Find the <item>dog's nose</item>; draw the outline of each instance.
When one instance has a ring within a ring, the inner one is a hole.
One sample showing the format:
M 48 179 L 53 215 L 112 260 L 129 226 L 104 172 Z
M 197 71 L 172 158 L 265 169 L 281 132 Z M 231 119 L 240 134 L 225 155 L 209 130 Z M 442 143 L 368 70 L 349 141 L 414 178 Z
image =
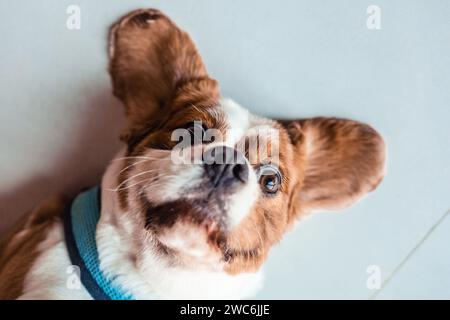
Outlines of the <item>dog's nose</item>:
M 228 187 L 246 183 L 248 180 L 249 170 L 243 154 L 235 149 L 223 146 L 219 146 L 206 151 L 204 155 L 204 164 L 206 173 L 215 187 Z

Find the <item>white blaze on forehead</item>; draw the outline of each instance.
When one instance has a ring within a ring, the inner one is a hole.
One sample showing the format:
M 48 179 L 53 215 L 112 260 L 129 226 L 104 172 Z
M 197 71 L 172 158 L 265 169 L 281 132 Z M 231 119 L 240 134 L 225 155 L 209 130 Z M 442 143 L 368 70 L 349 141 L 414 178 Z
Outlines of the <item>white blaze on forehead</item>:
M 272 133 L 274 129 L 272 120 L 254 116 L 245 109 L 231 99 L 222 98 L 220 102 L 226 121 L 228 128 L 225 134 L 225 144 L 234 148 L 245 136 Z M 257 177 L 251 163 L 246 162 L 250 169 L 249 172 L 249 178 L 247 184 L 228 199 L 227 208 L 229 226 L 232 228 L 238 225 L 251 211 L 253 206 L 257 201 L 260 195 L 260 189 Z
M 224 144 L 228 146 L 233 147 L 245 137 L 257 136 L 263 142 L 271 141 L 278 145 L 279 140 L 278 130 L 275 126 L 275 121 L 270 119 L 253 115 L 249 111 L 230 99 L 222 98 L 220 102 L 226 121 L 228 128 L 225 134 L 225 140 Z
M 231 99 L 222 98 L 220 102 L 221 105 L 226 118 L 226 122 L 228 127 L 225 134 L 225 145 L 232 147 L 244 136 L 250 125 L 250 116 L 249 112 Z

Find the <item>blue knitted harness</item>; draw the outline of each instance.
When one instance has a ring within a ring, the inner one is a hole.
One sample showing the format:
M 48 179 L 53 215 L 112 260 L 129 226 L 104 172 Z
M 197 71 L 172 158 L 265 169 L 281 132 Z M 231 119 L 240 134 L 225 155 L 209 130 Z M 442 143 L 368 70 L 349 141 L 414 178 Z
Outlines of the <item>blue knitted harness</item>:
M 63 217 L 64 231 L 67 249 L 69 254 L 72 265 L 78 266 L 80 270 L 80 280 L 93 299 L 98 300 L 134 300 L 133 296 L 114 283 L 115 277 L 107 276 L 100 270 L 98 253 L 96 242 L 96 230 L 98 222 L 100 218 L 100 187 L 93 187 L 77 196 L 73 202 L 66 209 Z

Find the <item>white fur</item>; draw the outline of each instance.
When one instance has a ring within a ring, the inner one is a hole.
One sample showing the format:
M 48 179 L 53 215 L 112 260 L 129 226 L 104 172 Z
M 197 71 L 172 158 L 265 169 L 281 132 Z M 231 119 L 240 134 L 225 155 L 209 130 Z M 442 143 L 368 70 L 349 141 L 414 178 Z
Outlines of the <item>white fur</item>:
M 227 98 L 221 98 L 220 103 L 222 109 L 225 114 L 227 123 L 229 127 L 226 133 L 225 143 L 227 146 L 234 147 L 243 136 L 250 127 L 250 115 L 248 111 L 232 100 Z
M 24 294 L 19 299 L 35 300 L 42 299 L 74 299 L 78 300 L 91 299 L 87 291 L 82 287 L 70 289 L 67 285 L 69 277 L 74 275 L 67 273 L 71 265 L 64 241 L 62 225 L 58 222 L 49 232 L 46 238 L 37 248 L 40 254 L 33 264 L 24 281 Z

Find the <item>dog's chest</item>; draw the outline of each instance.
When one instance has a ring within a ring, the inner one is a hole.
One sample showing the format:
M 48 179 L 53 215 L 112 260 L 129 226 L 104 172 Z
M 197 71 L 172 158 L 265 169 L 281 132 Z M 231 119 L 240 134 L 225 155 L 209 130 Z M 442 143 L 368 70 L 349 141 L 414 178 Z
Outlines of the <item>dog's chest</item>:
M 153 263 L 148 269 L 152 270 L 144 284 L 141 280 L 143 275 L 138 275 L 131 271 L 128 277 L 124 277 L 124 284 L 130 287 L 136 297 L 140 299 L 224 299 L 249 297 L 261 286 L 261 274 L 256 274 L 233 276 L 221 273 L 197 272 L 178 270 L 165 270 Z M 18 299 L 92 299 L 79 280 L 79 269 L 71 264 L 64 241 L 63 229 L 61 223 L 57 223 L 49 231 L 45 239 L 38 247 L 40 254 L 33 264 L 25 278 L 24 285 L 24 294 Z

